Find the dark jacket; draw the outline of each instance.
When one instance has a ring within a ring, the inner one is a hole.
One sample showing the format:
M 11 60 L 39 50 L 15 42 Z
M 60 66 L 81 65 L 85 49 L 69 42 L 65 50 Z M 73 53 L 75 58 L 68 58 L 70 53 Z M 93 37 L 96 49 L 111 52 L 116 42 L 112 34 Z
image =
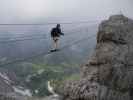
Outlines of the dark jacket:
M 64 35 L 61 31 L 61 29 L 56 27 L 57 28 L 53 28 L 51 31 L 51 37 L 60 37 L 60 35 Z

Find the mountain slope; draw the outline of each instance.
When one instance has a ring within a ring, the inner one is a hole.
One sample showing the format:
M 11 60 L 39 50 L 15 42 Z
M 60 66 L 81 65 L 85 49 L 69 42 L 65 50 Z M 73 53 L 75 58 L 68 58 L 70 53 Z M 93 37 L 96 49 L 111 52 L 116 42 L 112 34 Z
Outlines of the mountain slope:
M 2 69 L 1 67 L 0 72 L 0 100 L 26 100 L 26 96 L 31 96 L 30 92 L 26 89 L 25 89 L 19 85 L 19 82 L 17 78 L 15 73 L 9 70 L 5 69 Z
M 133 56 L 133 28 L 133 20 L 129 19 L 126 17 L 122 15 L 114 15 L 109 18 L 109 19 L 104 21 L 100 24 L 98 33 L 97 38 L 97 42 L 95 50 L 92 56 L 84 66 L 82 66 L 82 71 L 81 69 L 82 77 L 80 80 L 76 81 L 71 81 L 65 84 L 63 93 L 64 99 L 62 100 L 133 100 L 133 72 L 132 67 L 133 69 L 133 60 L 132 62 Z

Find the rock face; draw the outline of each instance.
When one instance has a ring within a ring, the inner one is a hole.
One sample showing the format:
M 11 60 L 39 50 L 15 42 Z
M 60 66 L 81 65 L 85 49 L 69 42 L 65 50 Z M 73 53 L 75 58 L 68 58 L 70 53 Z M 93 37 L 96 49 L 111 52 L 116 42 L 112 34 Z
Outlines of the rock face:
M 4 69 L 0 68 L 0 100 L 26 100 L 26 97 L 25 97 L 14 90 L 14 86 L 15 88 L 18 84 L 19 83 L 15 73 L 11 71 Z
M 82 69 L 81 73 L 82 77 L 79 81 L 65 83 L 67 84 L 64 87 L 63 96 L 64 94 L 64 100 L 133 100 L 133 20 L 130 19 L 122 15 L 114 15 L 109 18 L 109 19 L 104 21 L 100 24 L 99 29 L 97 36 L 97 44 L 94 52 L 87 63 L 83 66 L 82 65 Z

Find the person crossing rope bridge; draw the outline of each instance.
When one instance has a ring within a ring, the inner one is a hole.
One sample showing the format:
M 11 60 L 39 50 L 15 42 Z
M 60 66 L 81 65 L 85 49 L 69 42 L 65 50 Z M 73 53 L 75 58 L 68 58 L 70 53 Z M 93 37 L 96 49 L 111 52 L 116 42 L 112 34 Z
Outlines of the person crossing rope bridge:
M 46 56 L 52 53 L 48 52 L 42 52 L 40 53 L 39 53 L 35 55 L 29 56 L 31 57 L 26 57 L 21 59 L 20 57 L 20 59 L 16 59 L 12 61 L 9 61 L 5 63 L 0 63 L 0 67 L 3 67 L 8 65 L 17 63 L 26 61 L 32 59 L 36 59 L 38 57 L 44 55 L 42 56 Z M 73 42 L 73 43 L 65 45 L 61 48 L 63 50 L 72 46 L 73 45 L 80 43 L 87 40 L 92 39 L 92 37 L 96 37 L 96 34 L 93 34 L 93 35 L 83 38 L 79 40 Z
M 59 50 L 59 39 L 61 35 L 64 35 L 64 33 L 62 33 L 61 29 L 60 24 L 56 24 L 58 25 L 54 28 L 52 28 L 51 32 L 51 36 L 53 40 L 54 44 L 53 49 L 52 48 L 51 52 L 55 52 L 55 51 Z

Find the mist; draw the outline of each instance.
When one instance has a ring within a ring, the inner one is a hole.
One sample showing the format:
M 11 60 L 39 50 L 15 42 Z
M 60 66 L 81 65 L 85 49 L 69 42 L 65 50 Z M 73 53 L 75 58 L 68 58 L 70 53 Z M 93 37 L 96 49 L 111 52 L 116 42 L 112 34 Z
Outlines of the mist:
M 41 23 L 57 21 L 65 21 L 90 20 L 99 20 L 108 17 L 109 15 L 122 13 L 123 14 L 129 17 L 133 17 L 132 8 L 133 10 L 133 1 L 131 0 L 0 0 L 0 23 L 9 23 L 7 24 L 14 23 Z

